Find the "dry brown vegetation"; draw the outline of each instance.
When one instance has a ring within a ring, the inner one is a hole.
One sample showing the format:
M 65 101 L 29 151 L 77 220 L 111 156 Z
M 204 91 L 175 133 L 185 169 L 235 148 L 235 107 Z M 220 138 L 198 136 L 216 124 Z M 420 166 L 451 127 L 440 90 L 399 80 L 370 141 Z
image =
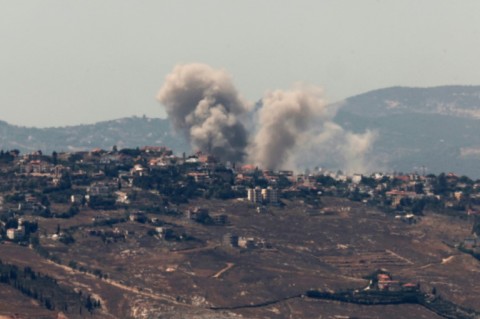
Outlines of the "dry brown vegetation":
M 472 257 L 460 252 L 450 245 L 468 236 L 472 226 L 468 220 L 428 213 L 415 224 L 410 225 L 361 204 L 333 198 L 324 198 L 324 206 L 351 206 L 351 210 L 336 214 L 309 216 L 300 202 L 287 202 L 284 208 L 270 207 L 266 213 L 258 215 L 254 206 L 238 201 L 211 201 L 201 200 L 179 207 L 180 212 L 195 206 L 208 208 L 211 214 L 227 214 L 231 223 L 226 226 L 207 226 L 192 222 L 181 216 L 149 215 L 158 218 L 177 233 L 192 236 L 193 240 L 167 241 L 147 233 L 155 226 L 128 221 L 109 226 L 94 226 L 91 218 L 101 216 L 125 217 L 125 211 L 100 211 L 84 210 L 71 219 L 40 219 L 41 244 L 62 261 L 60 265 L 39 256 L 34 250 L 12 244 L 0 244 L 0 256 L 3 261 L 22 266 L 29 265 L 37 271 L 57 278 L 60 283 L 92 294 L 101 300 L 103 307 L 93 315 L 99 318 L 225 318 L 242 316 L 246 318 L 333 318 L 337 316 L 364 318 L 440 318 L 418 305 L 364 306 L 300 298 L 294 298 L 263 307 L 213 311 L 211 307 L 225 308 L 257 304 L 301 294 L 309 289 L 332 290 L 365 287 L 368 282 L 364 277 L 379 268 L 386 268 L 397 279 L 406 282 L 420 283 L 422 290 L 428 291 L 435 287 L 442 296 L 464 306 L 476 308 L 480 289 L 475 283 L 480 280 L 480 263 Z M 269 243 L 267 247 L 247 249 L 227 247 L 222 240 L 227 233 L 253 238 L 258 242 Z M 49 238 L 58 226 L 73 233 L 75 243 L 66 245 Z M 114 231 L 126 234 L 125 239 L 107 240 L 91 235 L 91 231 Z M 10 288 L 2 291 L 2 300 L 13 300 L 19 293 Z M 8 307 L 6 302 L 0 302 L 0 314 L 13 314 L 15 310 Z M 50 312 L 44 310 L 28 301 L 34 311 L 48 316 Z M 71 266 L 71 261 L 75 262 L 75 270 Z M 98 270 L 104 278 L 99 280 Z

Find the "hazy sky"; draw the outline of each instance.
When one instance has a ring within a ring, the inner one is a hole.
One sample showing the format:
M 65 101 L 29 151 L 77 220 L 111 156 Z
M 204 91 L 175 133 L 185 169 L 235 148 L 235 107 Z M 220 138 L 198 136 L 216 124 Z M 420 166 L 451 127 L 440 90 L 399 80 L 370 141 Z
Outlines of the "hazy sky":
M 328 100 L 334 101 L 373 89 L 396 85 L 411 86 L 431 86 L 447 84 L 480 84 L 480 19 L 480 1 L 404 0 L 377 1 L 369 0 L 299 0 L 295 1 L 240 0 L 236 1 L 214 0 L 191 1 L 131 0 L 41 0 L 0 0 L 0 119 L 13 124 L 44 127 L 88 123 L 134 115 L 157 117 L 165 114 L 155 97 L 166 76 L 177 63 L 201 62 L 228 70 L 241 94 L 251 101 L 256 101 L 269 89 L 286 88 L 298 81 L 323 86 Z

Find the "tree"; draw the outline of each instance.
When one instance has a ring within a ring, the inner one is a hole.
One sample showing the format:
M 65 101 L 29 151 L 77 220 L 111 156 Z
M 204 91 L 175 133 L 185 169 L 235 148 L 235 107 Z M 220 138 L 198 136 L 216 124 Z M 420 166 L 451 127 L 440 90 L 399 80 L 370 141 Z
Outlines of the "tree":
M 52 161 L 53 165 L 57 165 L 58 163 L 58 155 L 56 151 L 53 151 L 52 154 Z
M 417 215 L 423 215 L 423 211 L 425 207 L 426 203 L 427 202 L 423 199 L 419 199 L 421 200 L 415 200 L 412 205 L 412 209 L 411 207 L 412 213 L 413 213 Z
M 361 183 L 372 188 L 374 188 L 376 185 L 376 180 L 374 178 L 370 177 L 362 176 L 361 181 Z
M 44 195 L 43 195 L 41 199 L 41 203 L 42 205 L 47 207 L 50 206 L 50 202 L 48 198 L 48 196 Z
M 436 180 L 433 186 L 434 186 L 434 193 L 440 195 L 445 195 L 445 193 L 449 190 L 447 178 L 445 174 L 443 173 L 441 173 L 436 179 Z
M 423 194 L 424 190 L 424 186 L 423 183 L 415 183 L 414 190 L 415 188 L 415 193 L 418 194 Z
M 72 185 L 71 182 L 71 178 L 69 173 L 68 172 L 64 172 L 61 177 L 58 186 L 58 188 L 62 190 L 66 189 L 70 189 Z

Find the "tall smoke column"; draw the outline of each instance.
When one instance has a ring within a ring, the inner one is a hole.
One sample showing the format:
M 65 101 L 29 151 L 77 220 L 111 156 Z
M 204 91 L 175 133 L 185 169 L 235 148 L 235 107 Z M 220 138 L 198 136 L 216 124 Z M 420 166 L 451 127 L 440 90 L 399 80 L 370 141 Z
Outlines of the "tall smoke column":
M 216 70 L 207 65 L 198 63 L 177 65 L 167 77 L 165 82 L 158 94 L 157 98 L 165 107 L 168 116 L 173 123 L 174 129 L 183 131 L 193 147 L 219 157 L 223 160 L 242 161 L 244 157 L 248 141 L 247 131 L 239 119 L 248 109 L 247 104 L 239 95 L 233 84 L 229 75 L 223 70 Z
M 249 151 L 251 160 L 258 166 L 269 169 L 278 169 L 283 167 L 291 158 L 292 153 L 297 145 L 310 131 L 313 123 L 317 120 L 323 118 L 328 119 L 329 115 L 324 103 L 322 90 L 317 87 L 309 87 L 298 85 L 291 90 L 287 91 L 278 90 L 268 93 L 262 100 L 263 106 L 260 110 L 258 121 L 259 129 L 254 139 L 253 144 Z

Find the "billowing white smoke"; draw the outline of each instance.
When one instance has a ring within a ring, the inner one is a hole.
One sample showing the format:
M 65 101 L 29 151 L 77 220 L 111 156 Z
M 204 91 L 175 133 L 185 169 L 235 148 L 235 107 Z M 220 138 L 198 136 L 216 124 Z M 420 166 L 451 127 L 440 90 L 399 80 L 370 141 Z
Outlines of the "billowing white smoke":
M 255 125 L 254 134 L 249 138 L 243 122 L 248 112 L 248 103 L 240 97 L 227 73 L 222 70 L 216 70 L 204 64 L 187 64 L 176 66 L 159 92 L 158 98 L 165 107 L 174 128 L 184 132 L 194 148 L 213 154 L 225 160 L 240 162 L 247 160 L 251 163 L 265 169 L 300 168 L 316 166 L 334 160 L 335 165 L 350 172 L 365 172 L 373 169 L 372 162 L 365 160 L 376 137 L 375 133 L 368 131 L 363 134 L 356 134 L 345 130 L 332 121 L 337 108 L 325 103 L 322 90 L 318 87 L 298 85 L 287 91 L 278 90 L 267 93 L 262 100 L 262 106 L 255 115 Z
M 377 137 L 377 133 L 368 130 L 362 134 L 356 134 L 345 130 L 333 121 L 329 120 L 313 127 L 307 137 L 299 144 L 292 160 L 294 168 L 302 168 L 311 167 L 319 165 L 326 165 L 330 167 L 340 168 L 346 172 L 351 173 L 364 173 L 373 171 L 379 169 L 378 164 L 369 154 Z
M 320 163 L 332 162 L 332 158 L 336 159 L 334 163 L 343 169 L 352 172 L 363 172 L 372 170 L 371 163 L 365 159 L 373 144 L 376 134 L 368 131 L 362 135 L 346 131 L 332 120 L 336 112 L 336 107 L 325 103 L 322 90 L 318 87 L 306 86 L 297 84 L 293 89 L 285 91 L 278 90 L 266 94 L 262 101 L 263 105 L 259 112 L 257 125 L 258 130 L 249 149 L 249 160 L 261 167 L 271 169 L 289 168 L 294 169 L 316 166 Z
M 224 160 L 237 161 L 243 161 L 248 140 L 247 133 L 243 124 L 238 117 L 247 112 L 247 104 L 238 94 L 228 74 L 223 70 L 216 70 L 207 65 L 195 63 L 176 66 L 172 72 L 167 76 L 166 80 L 157 97 L 161 103 L 165 106 L 168 116 L 173 123 L 175 129 L 183 131 L 194 148 L 214 155 Z
M 283 167 L 292 157 L 296 147 L 300 141 L 307 136 L 312 126 L 317 118 L 323 118 L 328 116 L 326 110 L 324 101 L 322 99 L 322 93 L 320 89 L 313 87 L 303 87 L 299 85 L 290 91 L 283 91 L 279 90 L 268 93 L 262 100 L 263 106 L 260 110 L 258 116 L 258 131 L 249 150 L 250 159 L 254 164 L 264 168 L 273 169 L 278 169 Z

